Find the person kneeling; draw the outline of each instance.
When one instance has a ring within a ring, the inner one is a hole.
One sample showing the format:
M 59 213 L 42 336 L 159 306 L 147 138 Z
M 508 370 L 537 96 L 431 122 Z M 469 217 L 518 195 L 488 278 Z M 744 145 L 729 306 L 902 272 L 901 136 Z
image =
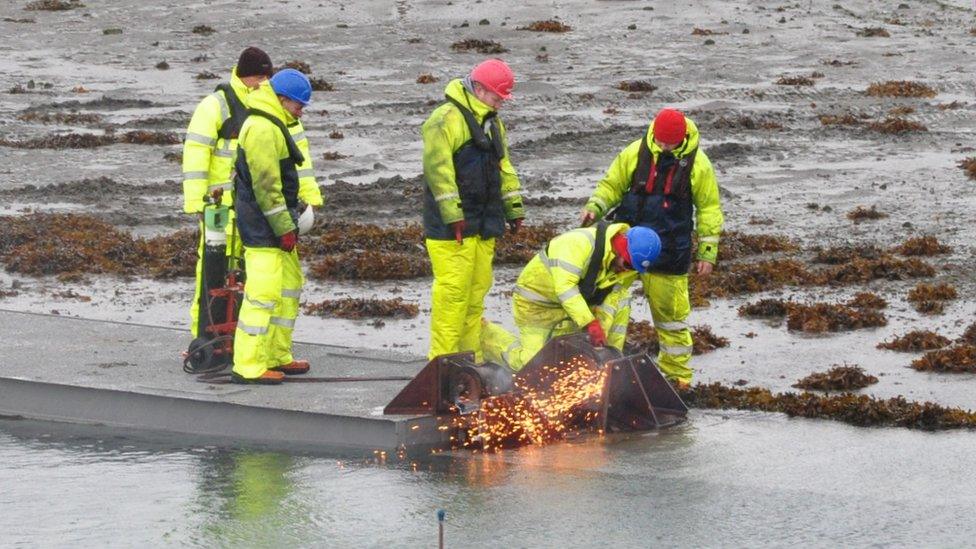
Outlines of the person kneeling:
M 506 365 L 515 372 L 519 371 L 554 337 L 586 330 L 593 346 L 608 346 L 623 350 L 630 313 L 629 286 L 653 264 L 660 252 L 661 242 L 656 232 L 646 227 L 632 227 L 623 223 L 600 223 L 594 226 L 572 230 L 555 237 L 525 267 L 518 278 L 513 296 L 513 314 L 520 335 L 516 337 L 497 324 L 486 322 L 482 330 L 482 346 L 487 360 Z

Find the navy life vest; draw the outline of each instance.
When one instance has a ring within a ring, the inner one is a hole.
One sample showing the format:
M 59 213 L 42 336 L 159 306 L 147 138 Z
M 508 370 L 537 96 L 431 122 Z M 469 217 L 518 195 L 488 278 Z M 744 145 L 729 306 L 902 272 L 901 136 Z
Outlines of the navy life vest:
M 687 274 L 691 263 L 691 236 L 693 228 L 693 200 L 691 190 L 691 174 L 697 152 L 697 148 L 679 159 L 668 153 L 661 153 L 656 165 L 645 138 L 641 139 L 637 165 L 632 176 L 630 188 L 613 214 L 613 221 L 651 228 L 658 233 L 662 243 L 661 253 L 650 270 L 668 274 Z
M 246 160 L 247 152 L 240 146 L 235 166 L 236 171 L 234 205 L 236 212 L 238 227 L 243 245 L 251 247 L 279 247 L 279 238 L 273 231 L 269 222 L 257 203 L 253 187 L 253 178 Z M 286 206 L 296 226 L 299 215 L 298 206 L 299 177 L 296 167 L 304 162 L 304 158 L 283 122 L 273 115 L 257 109 L 249 109 L 249 115 L 262 117 L 272 122 L 281 132 L 285 139 L 289 156 L 279 161 L 281 184 Z
M 222 122 L 218 132 L 218 136 L 223 139 L 237 139 L 241 128 L 249 113 L 248 109 L 244 105 L 238 97 L 232 86 L 228 83 L 222 83 L 215 87 L 215 91 L 222 91 L 226 99 L 230 113 L 230 117 Z
M 449 96 L 449 101 L 462 113 L 472 138 L 464 143 L 453 155 L 456 182 L 466 225 L 463 237 L 478 235 L 485 239 L 498 237 L 504 234 L 506 225 L 504 204 L 501 193 L 500 162 L 504 156 L 504 146 L 495 112 L 490 113 L 484 118 L 490 129 L 487 135 L 471 110 Z M 423 221 L 426 237 L 437 240 L 453 240 L 455 236 L 451 227 L 442 221 L 438 207 L 429 186 L 425 185 Z

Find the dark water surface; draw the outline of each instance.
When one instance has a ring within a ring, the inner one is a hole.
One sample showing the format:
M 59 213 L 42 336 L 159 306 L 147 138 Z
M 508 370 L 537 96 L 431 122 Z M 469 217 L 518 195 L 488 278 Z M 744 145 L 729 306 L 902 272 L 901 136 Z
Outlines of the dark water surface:
M 176 439 L 124 438 L 105 430 L 26 421 L 0 420 L 0 546 L 223 546 L 436 547 L 436 509 L 447 509 L 447 547 L 635 547 L 893 545 L 968 546 L 976 532 L 971 513 L 976 501 L 976 477 L 971 466 L 976 434 L 965 432 L 931 434 L 898 429 L 867 429 L 767 414 L 694 412 L 691 424 L 663 433 L 523 449 L 492 456 L 457 453 L 418 461 L 376 460 L 260 450 L 191 447 Z

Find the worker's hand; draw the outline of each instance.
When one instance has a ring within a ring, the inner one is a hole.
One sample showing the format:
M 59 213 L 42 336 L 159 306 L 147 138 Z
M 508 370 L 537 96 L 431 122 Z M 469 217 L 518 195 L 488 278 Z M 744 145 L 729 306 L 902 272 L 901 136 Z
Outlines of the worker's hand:
M 523 218 L 516 218 L 508 222 L 509 224 L 510 230 L 512 234 L 517 234 L 521 228 L 523 223 Z
M 296 231 L 291 231 L 279 237 L 279 245 L 280 249 L 286 252 L 290 252 L 294 250 L 298 240 L 298 235 Z
M 596 347 L 603 347 L 607 345 L 607 340 L 606 335 L 598 320 L 594 319 L 586 327 L 592 345 Z
M 452 228 L 458 245 L 463 243 L 463 233 L 466 228 L 466 221 L 462 219 L 462 220 L 449 224 Z
M 582 209 L 580 216 L 580 227 L 586 227 L 592 224 L 596 219 L 596 214 L 586 209 Z
M 696 267 L 696 274 L 700 276 L 707 276 L 712 273 L 714 267 L 713 264 L 707 261 L 698 261 Z

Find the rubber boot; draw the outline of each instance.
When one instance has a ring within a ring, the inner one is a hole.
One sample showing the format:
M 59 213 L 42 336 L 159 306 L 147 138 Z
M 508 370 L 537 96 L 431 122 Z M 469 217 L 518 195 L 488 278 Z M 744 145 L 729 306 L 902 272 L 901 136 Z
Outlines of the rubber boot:
M 285 375 L 299 375 L 306 374 L 310 369 L 310 363 L 306 360 L 293 360 L 291 363 L 275 367 L 273 370 L 284 374 Z
M 236 373 L 232 373 L 231 377 L 232 383 L 245 384 L 253 384 L 276 385 L 281 384 L 285 376 L 282 372 L 271 370 L 269 370 L 257 378 L 245 378 Z

